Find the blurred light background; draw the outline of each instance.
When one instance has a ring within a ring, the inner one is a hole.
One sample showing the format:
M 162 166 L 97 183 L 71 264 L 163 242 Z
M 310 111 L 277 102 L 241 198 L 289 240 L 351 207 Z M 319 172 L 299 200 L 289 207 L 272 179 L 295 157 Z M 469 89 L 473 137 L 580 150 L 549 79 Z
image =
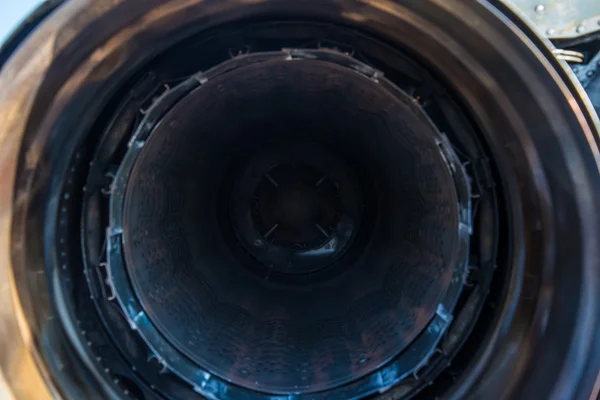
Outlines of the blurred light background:
M 18 25 L 35 7 L 43 2 L 42 0 L 0 0 L 0 45 Z

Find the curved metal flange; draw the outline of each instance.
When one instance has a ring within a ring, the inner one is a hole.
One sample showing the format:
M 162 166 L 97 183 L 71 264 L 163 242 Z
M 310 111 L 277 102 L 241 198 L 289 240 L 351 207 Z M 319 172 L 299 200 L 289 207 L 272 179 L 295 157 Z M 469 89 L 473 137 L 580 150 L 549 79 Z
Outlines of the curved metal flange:
M 274 400 L 355 399 L 385 391 L 415 373 L 428 362 L 453 319 L 453 311 L 466 279 L 468 265 L 470 236 L 472 231 L 471 198 L 469 179 L 446 136 L 438 132 L 436 142 L 454 180 L 458 200 L 459 213 L 457 259 L 451 283 L 428 326 L 413 342 L 410 347 L 376 371 L 355 381 L 325 392 L 309 393 L 295 393 L 274 395 L 256 392 L 234 385 L 202 368 L 180 353 L 160 332 L 145 312 L 129 280 L 124 259 L 123 207 L 129 175 L 147 139 L 161 119 L 179 100 L 212 78 L 242 66 L 279 58 L 290 62 L 308 59 L 334 63 L 353 70 L 401 97 L 413 110 L 424 118 L 429 119 L 415 100 L 404 94 L 378 70 L 358 61 L 347 54 L 325 49 L 314 50 L 284 49 L 280 52 L 257 53 L 235 57 L 203 73 L 198 73 L 163 95 L 150 108 L 129 142 L 128 150 L 119 168 L 111 189 L 110 206 L 110 225 L 107 230 L 107 268 L 110 282 L 115 296 L 130 324 L 131 328 L 137 331 L 154 353 L 150 356 L 157 359 L 164 367 L 191 384 L 198 393 L 211 399 L 269 399 Z

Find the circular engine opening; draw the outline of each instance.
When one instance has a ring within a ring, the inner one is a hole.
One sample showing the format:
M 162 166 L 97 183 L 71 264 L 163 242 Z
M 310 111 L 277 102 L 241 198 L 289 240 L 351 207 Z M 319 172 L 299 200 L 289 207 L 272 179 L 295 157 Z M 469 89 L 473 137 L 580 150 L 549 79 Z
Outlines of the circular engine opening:
M 369 375 L 399 356 L 423 331 L 436 328 L 441 334 L 447 326 L 430 326 L 436 313 L 447 319 L 460 292 L 468 251 L 469 203 L 464 201 L 469 189 L 455 154 L 415 101 L 388 81 L 362 73 L 366 67 L 346 56 L 317 51 L 294 59 L 284 52 L 238 58 L 218 66 L 204 75 L 192 78 L 199 84 L 162 116 L 147 134 L 136 133 L 120 168 L 111 202 L 111 228 L 124 261 L 109 263 L 114 280 L 126 269 L 143 313 L 162 336 L 195 365 L 238 386 L 270 393 L 311 392 L 328 390 Z M 127 308 L 134 298 L 118 291 L 122 283 L 116 283 L 117 295 L 134 322 L 139 324 L 140 314 Z M 152 109 L 145 118 L 153 121 Z
M 597 175 L 596 146 L 589 138 L 596 122 L 551 51 L 527 29 L 521 32 L 485 2 L 399 2 L 393 3 L 324 1 L 319 3 L 267 1 L 259 2 L 114 2 L 104 8 L 70 2 L 31 35 L 32 41 L 6 64 L 16 79 L 8 79 L 4 105 L 9 182 L 15 181 L 4 197 L 7 256 L 2 267 L 12 288 L 7 294 L 9 337 L 32 339 L 7 342 L 5 360 L 42 384 L 69 398 L 166 398 L 175 399 L 318 400 L 360 398 L 567 397 L 588 391 L 596 367 L 593 331 L 597 306 L 595 248 Z M 21 387 L 20 374 L 8 374 L 10 386 Z

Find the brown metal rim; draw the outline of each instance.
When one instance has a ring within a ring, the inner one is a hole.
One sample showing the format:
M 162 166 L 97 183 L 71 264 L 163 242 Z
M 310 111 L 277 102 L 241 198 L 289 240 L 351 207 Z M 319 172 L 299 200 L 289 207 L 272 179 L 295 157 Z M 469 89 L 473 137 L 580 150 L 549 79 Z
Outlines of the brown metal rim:
M 523 216 L 528 237 L 515 235 L 511 264 L 515 266 L 509 288 L 516 297 L 505 305 L 502 316 L 519 315 L 518 293 L 551 288 L 552 274 L 542 267 L 566 255 L 544 253 L 539 244 L 555 242 L 562 233 L 553 231 L 556 216 L 551 211 L 554 189 L 561 183 L 568 189 L 578 182 L 570 213 L 580 240 L 573 251 L 575 261 L 585 266 L 580 284 L 582 302 L 598 305 L 598 250 L 595 242 L 599 219 L 597 215 L 600 158 L 596 144 L 597 129 L 589 123 L 588 112 L 540 51 L 511 22 L 489 6 L 477 1 L 441 0 L 399 3 L 370 0 L 352 2 L 323 1 L 321 7 L 311 7 L 308 2 L 279 0 L 169 1 L 145 1 L 131 0 L 119 2 L 83 0 L 68 2 L 55 11 L 23 44 L 4 67 L 0 76 L 0 182 L 3 188 L 0 192 L 0 303 L 5 304 L 0 313 L 0 334 L 9 340 L 0 344 L 0 365 L 4 377 L 16 398 L 47 399 L 57 395 L 39 352 L 41 327 L 36 319 L 42 312 L 33 308 L 34 301 L 47 298 L 48 292 L 27 293 L 27 282 L 33 272 L 21 270 L 26 238 L 15 234 L 14 227 L 23 223 L 21 211 L 29 207 L 39 188 L 32 185 L 34 173 L 55 173 L 42 164 L 47 141 L 54 138 L 55 119 L 73 107 L 73 98 L 85 86 L 112 82 L 105 89 L 114 89 L 112 78 L 125 76 L 160 50 L 198 30 L 233 20 L 260 16 L 293 15 L 355 25 L 405 45 L 431 63 L 440 65 L 440 73 L 452 83 L 475 77 L 473 87 L 455 87 L 468 104 L 494 147 L 505 149 L 497 154 L 500 166 L 512 171 L 507 178 L 508 190 L 516 194 L 509 200 L 512 225 L 521 225 Z M 473 58 L 472 47 L 487 44 L 488 59 L 507 54 L 505 78 L 518 78 L 511 87 L 499 87 L 495 71 L 487 71 Z M 531 107 L 529 119 L 524 120 L 518 104 L 510 104 L 508 91 L 523 83 L 523 99 L 532 93 L 559 100 Z M 533 312 L 530 339 L 539 335 L 547 311 L 557 300 L 549 293 L 522 314 Z M 574 335 L 581 342 L 568 349 L 567 360 L 592 350 L 584 344 L 591 341 L 595 331 L 579 327 Z M 478 366 L 483 372 L 503 342 L 498 330 L 491 338 Z M 598 326 L 597 308 L 582 310 L 573 318 L 579 326 Z M 463 45 L 446 34 L 453 23 L 461 23 L 463 31 L 478 34 Z M 566 383 L 571 378 L 581 376 L 581 371 L 562 370 L 556 385 L 565 394 L 574 394 Z M 523 266 L 538 261 L 540 270 L 535 283 L 522 280 Z M 527 351 L 520 361 L 509 359 L 514 372 L 522 373 L 532 349 L 525 345 Z M 554 164 L 565 173 L 557 173 L 550 168 L 548 156 L 538 153 L 549 149 L 556 153 Z M 102 102 L 101 94 L 92 100 L 87 93 L 87 104 L 96 106 Z M 501 128 L 493 116 L 499 112 L 505 116 Z M 407 33 L 428 32 L 407 41 Z M 494 103 L 486 94 L 491 92 L 500 94 Z M 511 36 L 507 40 L 490 41 L 507 33 Z M 536 185 L 529 188 L 519 186 L 526 180 Z M 526 208 L 517 206 L 524 197 L 528 199 Z M 496 134 L 503 127 L 508 134 L 503 138 Z M 549 144 L 542 135 L 559 139 Z M 537 171 L 535 176 L 524 176 L 524 171 Z M 509 328 L 512 317 L 504 320 L 504 328 Z M 518 251 L 520 245 L 527 246 L 530 252 Z M 490 24 L 477 26 L 480 17 Z M 40 283 L 46 273 L 39 268 Z M 57 60 L 70 62 L 56 66 Z M 72 139 L 65 144 L 66 152 L 69 148 Z

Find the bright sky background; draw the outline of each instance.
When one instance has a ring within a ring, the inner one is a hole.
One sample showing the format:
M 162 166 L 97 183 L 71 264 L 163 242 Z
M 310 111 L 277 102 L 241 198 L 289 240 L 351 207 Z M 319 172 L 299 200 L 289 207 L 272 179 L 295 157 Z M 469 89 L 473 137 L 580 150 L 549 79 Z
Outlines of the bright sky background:
M 0 0 L 0 43 L 2 43 L 26 16 L 38 5 L 42 3 L 42 0 Z

